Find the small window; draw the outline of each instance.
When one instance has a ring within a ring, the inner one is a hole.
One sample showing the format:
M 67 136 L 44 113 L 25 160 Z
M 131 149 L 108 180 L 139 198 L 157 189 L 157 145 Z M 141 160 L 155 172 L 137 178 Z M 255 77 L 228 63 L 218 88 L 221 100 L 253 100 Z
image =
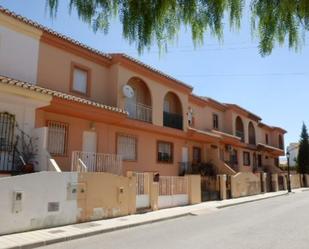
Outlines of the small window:
M 121 155 L 123 160 L 136 161 L 137 159 L 137 138 L 134 136 L 128 135 L 124 135 L 120 134 L 122 135 L 117 135 L 117 154 Z
M 79 66 L 73 65 L 72 68 L 72 80 L 71 91 L 76 92 L 80 94 L 87 95 L 89 94 L 89 70 L 85 68 Z
M 68 128 L 68 124 L 59 122 L 57 121 L 47 121 L 48 133 L 48 149 L 49 153 L 55 156 L 66 156 L 67 154 L 67 148 Z
M 269 139 L 268 134 L 265 134 L 265 142 L 267 146 L 269 143 Z
M 201 148 L 199 147 L 193 147 L 193 163 L 201 163 Z
M 213 114 L 213 129 L 219 129 L 219 118 L 217 114 Z
M 158 159 L 157 157 L 158 162 L 172 163 L 173 161 L 173 144 L 169 142 L 168 142 L 159 141 L 157 144 Z
M 251 162 L 250 164 L 250 153 L 248 152 L 243 152 L 243 164 L 246 166 L 250 166 Z

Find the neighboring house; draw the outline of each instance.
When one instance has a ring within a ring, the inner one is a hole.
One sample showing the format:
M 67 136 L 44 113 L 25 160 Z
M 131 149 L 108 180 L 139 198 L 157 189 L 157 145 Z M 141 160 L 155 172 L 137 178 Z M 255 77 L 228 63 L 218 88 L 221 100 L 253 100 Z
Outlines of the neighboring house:
M 284 129 L 263 124 L 260 117 L 234 104 L 224 104 L 209 98 L 192 95 L 192 87 L 124 54 L 105 54 L 0 7 L 0 93 L 0 112 L 12 114 L 21 126 L 39 138 L 40 150 L 40 164 L 36 170 L 48 170 L 48 158 L 54 158 L 63 171 L 78 170 L 80 159 L 90 171 L 110 171 L 122 164 L 122 174 L 128 171 L 157 172 L 163 175 L 178 175 L 180 171 L 190 173 L 195 166 L 212 164 L 217 173 L 232 174 L 241 171 L 251 172 L 256 171 L 279 172 L 279 156 L 284 155 Z M 0 171 L 9 171 L 14 169 L 6 162 L 1 160 Z M 10 133 L 4 132 L 0 141 L 7 141 Z M 0 128 L 7 122 L 0 115 Z M 123 162 L 119 162 L 120 154 Z M 0 154 L 2 160 L 4 156 Z
M 297 161 L 299 149 L 299 143 L 290 143 L 288 147 L 287 146 L 287 151 L 289 151 L 290 155 L 289 162 L 291 167 L 296 167 L 297 165 Z

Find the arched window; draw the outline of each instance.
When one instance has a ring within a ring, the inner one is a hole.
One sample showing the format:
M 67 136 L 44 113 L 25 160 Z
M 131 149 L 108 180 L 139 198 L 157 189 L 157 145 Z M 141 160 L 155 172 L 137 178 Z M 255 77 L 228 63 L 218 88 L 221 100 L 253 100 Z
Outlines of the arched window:
M 283 150 L 284 150 L 284 148 L 283 137 L 280 133 L 278 137 L 279 148 Z
M 181 102 L 178 96 L 172 92 L 168 92 L 165 96 L 164 98 L 163 109 L 163 125 L 169 127 L 179 129 L 183 129 L 183 124 L 182 107 Z
M 126 98 L 125 106 L 125 110 L 129 113 L 129 118 L 140 120 L 146 122 L 152 122 L 152 105 L 150 92 L 145 82 L 139 78 L 135 77 L 133 77 L 128 81 L 127 85 L 131 86 L 134 92 L 134 96 L 130 98 Z
M 242 119 L 238 116 L 236 119 L 236 134 L 234 134 L 238 137 L 240 137 L 242 142 L 246 141 L 245 140 L 244 126 L 243 123 Z
M 255 130 L 254 126 L 252 122 L 249 122 L 248 128 L 249 138 L 249 144 L 254 145 L 256 144 L 256 137 Z

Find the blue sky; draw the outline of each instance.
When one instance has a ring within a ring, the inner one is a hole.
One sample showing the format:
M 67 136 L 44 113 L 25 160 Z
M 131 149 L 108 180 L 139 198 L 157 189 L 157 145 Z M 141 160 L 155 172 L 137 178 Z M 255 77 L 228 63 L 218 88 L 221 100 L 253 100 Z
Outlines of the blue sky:
M 124 52 L 193 86 L 195 95 L 208 96 L 223 102 L 238 104 L 262 117 L 265 123 L 282 127 L 287 130 L 286 143 L 298 141 L 301 127 L 303 121 L 309 125 L 309 45 L 304 45 L 300 52 L 289 51 L 288 46 L 276 48 L 270 56 L 264 58 L 259 55 L 257 45 L 257 39 L 252 38 L 250 28 L 250 18 L 246 10 L 242 22 L 242 28 L 237 32 L 231 32 L 227 24 L 225 29 L 223 42 L 219 42 L 208 35 L 205 36 L 204 45 L 195 50 L 192 43 L 190 31 L 183 29 L 174 45 L 169 46 L 167 54 L 159 56 L 158 50 L 155 46 L 149 51 L 139 56 L 134 45 L 130 45 L 122 36 L 122 28 L 117 19 L 111 23 L 109 34 L 98 33 L 94 34 L 88 25 L 79 20 L 75 12 L 69 15 L 66 1 L 61 1 L 56 19 L 52 20 L 45 8 L 45 0 L 0 0 L 1 5 L 42 24 L 104 52 Z

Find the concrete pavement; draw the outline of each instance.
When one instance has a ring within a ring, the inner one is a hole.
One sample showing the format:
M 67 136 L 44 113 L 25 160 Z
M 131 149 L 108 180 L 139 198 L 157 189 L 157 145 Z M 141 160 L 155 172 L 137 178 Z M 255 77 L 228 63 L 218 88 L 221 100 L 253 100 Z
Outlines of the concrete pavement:
M 149 224 L 128 229 L 121 230 L 80 239 L 42 247 L 42 249 L 126 249 L 186 249 L 190 248 L 199 249 L 203 249 L 207 248 L 214 249 L 309 249 L 309 214 L 308 210 L 309 204 L 309 192 L 304 192 L 300 194 L 292 194 L 257 202 L 247 203 L 243 205 L 220 209 L 210 213 L 202 213 L 195 215 L 187 216 L 158 223 Z
M 91 236 L 136 226 L 143 225 L 160 221 L 191 215 L 199 215 L 215 211 L 215 210 L 223 208 L 255 201 L 286 195 L 286 190 L 273 193 L 267 193 L 259 195 L 221 201 L 217 201 L 205 202 L 200 204 L 188 206 L 165 209 L 143 214 L 139 214 L 111 219 L 90 222 L 40 230 L 22 233 L 7 235 L 0 237 L 0 249 L 5 248 L 33 248 L 65 241 Z M 309 189 L 299 189 L 293 190 L 296 194 Z

